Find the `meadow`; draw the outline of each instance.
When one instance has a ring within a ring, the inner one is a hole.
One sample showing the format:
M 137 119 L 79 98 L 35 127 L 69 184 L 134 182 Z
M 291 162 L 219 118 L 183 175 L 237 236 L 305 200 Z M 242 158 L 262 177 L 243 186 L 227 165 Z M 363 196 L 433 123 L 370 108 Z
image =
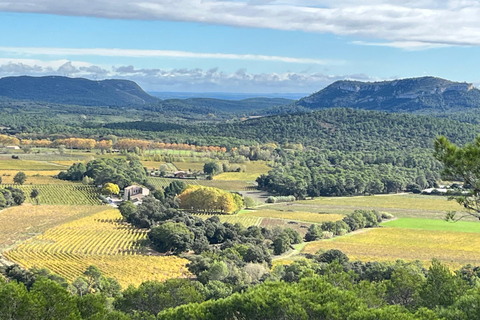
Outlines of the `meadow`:
M 26 268 L 47 268 L 71 281 L 82 274 L 89 265 L 97 265 L 104 275 L 116 278 L 124 287 L 131 284 L 138 285 L 145 280 L 165 280 L 169 278 L 189 276 L 189 274 L 185 266 L 187 260 L 173 256 L 159 256 L 143 254 L 141 244 L 146 238 L 146 231 L 134 228 L 124 223 L 118 209 L 107 209 L 92 215 L 51 228 L 39 235 L 28 240 L 11 250 L 6 251 L 2 254 L 10 260 Z
M 214 180 L 232 180 L 251 181 L 255 181 L 260 175 L 268 173 L 272 168 L 268 166 L 265 161 L 249 161 L 238 165 L 246 167 L 246 172 L 225 172 L 218 175 L 214 176 Z

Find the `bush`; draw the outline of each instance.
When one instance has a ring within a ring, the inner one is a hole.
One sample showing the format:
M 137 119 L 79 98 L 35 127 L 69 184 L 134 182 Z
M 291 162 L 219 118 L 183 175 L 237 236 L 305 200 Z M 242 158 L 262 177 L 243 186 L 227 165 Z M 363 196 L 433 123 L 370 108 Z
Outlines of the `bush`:
M 334 236 L 333 232 L 327 231 L 323 231 L 323 233 L 321 234 L 323 234 L 322 238 L 325 239 L 332 239 Z
M 382 212 L 381 215 L 382 219 L 391 219 L 395 217 L 391 214 L 386 212 Z
M 269 196 L 266 201 L 266 203 L 275 203 L 288 202 L 292 202 L 296 200 L 295 198 L 296 197 L 292 195 L 290 196 L 276 196 L 278 197 L 273 196 Z

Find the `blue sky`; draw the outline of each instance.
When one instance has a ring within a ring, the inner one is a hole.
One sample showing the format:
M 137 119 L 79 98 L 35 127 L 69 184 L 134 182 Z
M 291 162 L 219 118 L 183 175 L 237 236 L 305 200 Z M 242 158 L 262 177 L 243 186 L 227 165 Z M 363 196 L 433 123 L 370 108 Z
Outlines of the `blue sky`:
M 89 0 L 0 0 L 0 77 L 22 75 L 62 75 L 94 79 L 121 78 L 134 80 L 148 91 L 233 92 L 265 93 L 292 92 L 312 93 L 339 79 L 374 81 L 431 75 L 458 81 L 480 84 L 480 77 L 476 67 L 480 61 L 480 2 L 468 0 L 437 1 L 427 0 L 410 1 L 390 0 L 315 0 L 307 1 L 289 0 L 279 1 L 259 0 L 241 1 L 187 0 Z

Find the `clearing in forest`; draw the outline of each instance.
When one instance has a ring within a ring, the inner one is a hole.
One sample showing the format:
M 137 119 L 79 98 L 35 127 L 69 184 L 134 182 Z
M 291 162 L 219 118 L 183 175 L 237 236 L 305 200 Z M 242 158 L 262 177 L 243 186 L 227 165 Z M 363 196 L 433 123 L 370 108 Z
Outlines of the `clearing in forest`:
M 5 257 L 27 269 L 34 267 L 47 268 L 71 281 L 82 274 L 89 265 L 96 265 L 105 276 L 116 278 L 124 287 L 130 284 L 138 285 L 142 282 L 149 280 L 165 280 L 171 278 L 189 276 L 186 266 L 187 260 L 174 256 L 162 256 L 146 255 L 142 253 L 141 242 L 145 240 L 147 235 L 147 230 L 141 230 L 124 223 L 118 209 L 108 209 L 87 217 L 66 223 L 48 230 L 43 234 L 33 238 L 4 253 Z

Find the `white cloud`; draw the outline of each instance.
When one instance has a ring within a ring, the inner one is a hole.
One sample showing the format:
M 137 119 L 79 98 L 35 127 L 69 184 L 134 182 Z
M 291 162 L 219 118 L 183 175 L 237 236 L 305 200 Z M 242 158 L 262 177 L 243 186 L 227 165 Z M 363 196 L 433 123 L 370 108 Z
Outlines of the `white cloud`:
M 348 35 L 385 40 L 386 45 L 391 44 L 395 47 L 402 47 L 399 43 L 419 44 L 420 48 L 424 44 L 457 45 L 480 46 L 480 2 L 476 0 L 404 0 L 290 0 L 277 1 L 261 0 L 230 1 L 200 0 L 116 0 L 90 0 L 86 6 L 84 0 L 0 0 L 0 11 L 41 13 L 76 16 L 85 16 L 120 19 L 187 21 L 208 24 L 255 28 L 262 28 Z
M 273 56 L 250 54 L 207 53 L 202 53 L 183 51 L 161 50 L 124 49 L 106 48 L 54 48 L 32 47 L 0 47 L 0 52 L 29 55 L 72 56 L 95 56 L 118 57 L 156 58 L 161 57 L 184 58 L 211 59 L 241 60 L 264 61 L 309 64 L 329 65 L 336 64 L 343 64 L 345 61 L 335 60 L 327 60 L 304 58 L 300 58 L 280 56 Z
M 272 92 L 314 92 L 337 80 L 344 79 L 367 80 L 376 80 L 363 75 L 328 75 L 320 73 L 309 73 L 305 72 L 299 73 L 292 72 L 278 73 L 250 73 L 244 68 L 231 73 L 222 71 L 217 68 L 205 70 L 197 68 L 190 69 L 186 68 L 169 70 L 159 69 L 138 69 L 133 66 L 99 66 L 79 61 L 58 60 L 52 61 L 45 61 L 22 59 L 0 59 L 0 77 L 11 76 L 30 75 L 34 76 L 57 75 L 95 79 L 99 80 L 108 78 L 127 79 L 135 81 L 146 90 L 152 91 L 237 92 L 267 93 Z

